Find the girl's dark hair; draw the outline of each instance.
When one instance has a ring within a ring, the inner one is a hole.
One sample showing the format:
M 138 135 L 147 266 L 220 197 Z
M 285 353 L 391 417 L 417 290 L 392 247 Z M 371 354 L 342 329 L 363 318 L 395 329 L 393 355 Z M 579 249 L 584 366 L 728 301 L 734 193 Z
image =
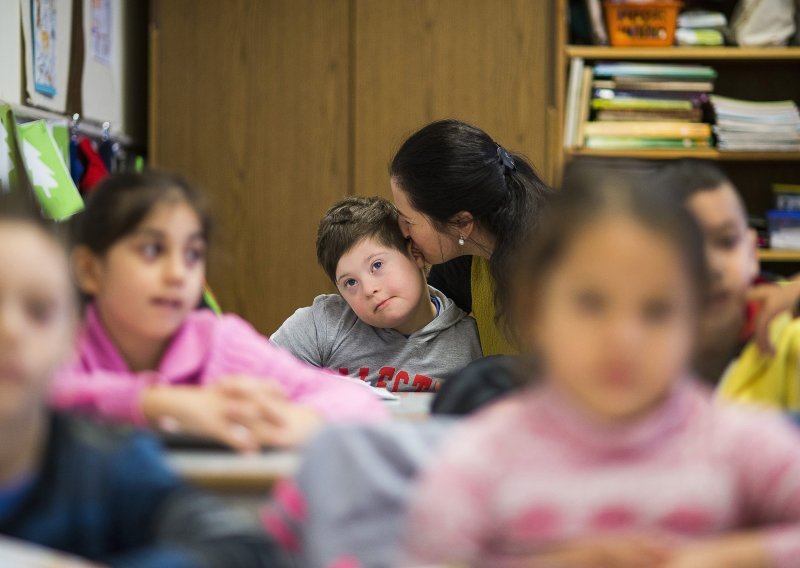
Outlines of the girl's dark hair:
M 513 314 L 516 319 L 509 322 L 509 329 L 515 338 L 519 340 L 520 318 L 526 318 L 535 308 L 541 286 L 558 264 L 574 239 L 587 225 L 605 216 L 622 215 L 638 222 L 643 226 L 667 238 L 679 252 L 691 281 L 696 307 L 701 310 L 708 293 L 709 279 L 702 232 L 694 219 L 680 202 L 644 177 L 627 175 L 623 171 L 601 170 L 593 168 L 580 167 L 565 173 L 563 187 L 548 203 L 533 239 L 518 256 L 513 305 L 506 306 L 506 313 Z
M 480 226 L 494 236 L 495 244 L 490 260 L 490 269 L 495 282 L 495 305 L 498 322 L 503 319 L 510 282 L 508 264 L 512 253 L 536 224 L 540 210 L 551 190 L 538 176 L 527 160 L 521 155 L 508 152 L 483 131 L 472 125 L 456 120 L 443 120 L 429 124 L 410 136 L 401 146 L 390 165 L 390 174 L 395 182 L 406 194 L 412 206 L 429 218 L 441 232 L 454 225 L 452 217 L 462 211 L 469 212 Z
M 203 236 L 207 242 L 210 238 L 211 226 L 210 214 L 203 198 L 183 177 L 167 173 L 150 171 L 143 173 L 124 173 L 112 175 L 99 183 L 86 201 L 85 209 L 75 217 L 73 228 L 73 244 L 86 246 L 97 255 L 104 255 L 113 244 L 133 232 L 157 204 L 164 202 L 184 202 L 194 209 L 200 219 Z
M 690 158 L 685 158 L 667 163 L 656 176 L 657 183 L 673 193 L 683 203 L 696 194 L 705 191 L 713 190 L 724 184 L 732 185 L 731 181 L 717 165 L 709 161 Z

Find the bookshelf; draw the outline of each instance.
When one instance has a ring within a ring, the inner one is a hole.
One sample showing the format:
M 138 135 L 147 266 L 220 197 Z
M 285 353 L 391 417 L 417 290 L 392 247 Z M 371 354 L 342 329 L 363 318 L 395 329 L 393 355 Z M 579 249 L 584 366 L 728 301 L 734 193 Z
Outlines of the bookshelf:
M 758 253 L 759 261 L 764 262 L 800 263 L 800 250 L 790 250 L 768 249 L 759 249 Z
M 596 60 L 607 60 L 658 61 L 667 59 L 674 61 L 717 61 L 721 60 L 744 61 L 775 60 L 800 61 L 800 47 L 777 47 L 755 48 L 731 47 L 713 47 L 705 48 L 683 47 L 661 48 L 644 47 L 636 48 L 566 45 L 564 49 L 567 58 L 581 57 L 585 59 Z
M 655 160 L 676 159 L 690 157 L 722 161 L 749 161 L 753 162 L 776 161 L 800 161 L 800 152 L 793 152 L 723 151 L 714 149 L 674 150 L 669 149 L 659 150 L 653 149 L 615 150 L 584 148 L 569 148 L 564 150 L 566 157 L 586 156 L 591 157 L 603 157 L 612 158 L 617 157 Z
M 792 100 L 800 102 L 800 46 L 755 48 L 739 47 L 613 47 L 570 44 L 568 26 L 569 0 L 557 0 L 557 14 L 560 23 L 555 30 L 556 83 L 555 88 L 558 141 L 553 153 L 557 180 L 565 163 L 578 158 L 663 160 L 691 157 L 718 161 L 721 167 L 738 187 L 750 213 L 761 216 L 772 206 L 771 183 L 800 183 L 800 151 L 721 151 L 715 148 L 679 149 L 616 149 L 573 147 L 565 147 L 564 142 L 567 93 L 571 61 L 581 58 L 587 66 L 602 62 L 627 61 L 645 63 L 686 63 L 712 66 L 719 72 L 713 93 L 748 100 Z M 779 263 L 800 263 L 800 251 L 772 250 L 759 250 L 759 258 L 762 262 Z

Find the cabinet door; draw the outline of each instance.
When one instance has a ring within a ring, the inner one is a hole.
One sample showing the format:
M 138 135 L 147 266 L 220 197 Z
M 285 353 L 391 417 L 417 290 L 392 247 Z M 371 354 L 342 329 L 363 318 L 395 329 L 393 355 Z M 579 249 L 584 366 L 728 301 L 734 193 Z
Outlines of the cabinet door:
M 550 0 L 353 0 L 355 29 L 354 168 L 355 193 L 363 195 L 389 195 L 388 164 L 405 137 L 425 123 L 442 118 L 458 118 L 478 125 L 505 146 L 528 156 L 542 175 L 549 170 L 547 108 L 553 101 L 552 59 L 554 2 Z
M 316 262 L 314 246 L 317 222 L 327 207 L 348 192 L 348 116 L 349 0 L 153 0 L 151 4 L 151 48 L 150 144 L 152 161 L 159 167 L 183 173 L 209 193 L 218 225 L 212 246 L 208 280 L 226 310 L 240 313 L 264 333 L 270 333 L 299 306 L 308 305 L 315 295 L 331 288 Z

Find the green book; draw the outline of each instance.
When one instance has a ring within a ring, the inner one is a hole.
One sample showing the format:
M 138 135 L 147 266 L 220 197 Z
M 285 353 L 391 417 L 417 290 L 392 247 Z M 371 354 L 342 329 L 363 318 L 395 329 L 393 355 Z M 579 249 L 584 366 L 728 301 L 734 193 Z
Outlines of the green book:
M 591 102 L 591 108 L 596 110 L 601 109 L 632 109 L 643 110 L 647 109 L 652 110 L 691 110 L 693 107 L 691 101 L 685 100 L 652 99 L 638 98 L 616 98 L 612 99 L 594 98 Z
M 653 138 L 633 137 L 611 136 L 587 136 L 585 142 L 586 148 L 605 149 L 679 149 L 710 148 L 710 140 L 675 139 L 673 138 Z

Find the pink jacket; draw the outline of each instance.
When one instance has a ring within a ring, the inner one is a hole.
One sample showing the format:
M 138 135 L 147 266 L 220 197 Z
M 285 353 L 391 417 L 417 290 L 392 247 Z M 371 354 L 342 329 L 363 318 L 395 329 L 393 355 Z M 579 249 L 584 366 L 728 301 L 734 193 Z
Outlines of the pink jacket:
M 85 321 L 78 339 L 76 355 L 71 363 L 58 373 L 52 384 L 51 401 L 56 408 L 82 410 L 101 417 L 143 425 L 145 421 L 140 404 L 141 392 L 145 387 L 155 384 L 188 385 L 206 385 L 231 375 L 244 375 L 272 379 L 283 387 L 291 400 L 315 409 L 328 419 L 338 421 L 370 421 L 388 417 L 388 412 L 381 401 L 365 388 L 349 383 L 334 375 L 300 362 L 287 352 L 275 346 L 243 320 L 235 315 L 218 316 L 207 310 L 194 311 L 190 314 L 172 339 L 156 371 L 136 374 L 130 370 L 108 335 L 94 306 L 90 305 L 86 310 Z
M 800 567 L 800 436 L 782 416 L 748 408 L 714 405 L 703 388 L 689 381 L 678 384 L 672 397 L 656 411 L 634 424 L 613 427 L 595 422 L 550 385 L 511 398 L 473 416 L 452 432 L 414 494 L 408 521 L 410 555 L 418 564 L 448 561 L 497 567 L 532 565 L 530 557 L 553 545 L 582 537 L 641 531 L 662 534 L 677 541 L 700 539 L 749 527 L 762 527 L 775 568 Z

